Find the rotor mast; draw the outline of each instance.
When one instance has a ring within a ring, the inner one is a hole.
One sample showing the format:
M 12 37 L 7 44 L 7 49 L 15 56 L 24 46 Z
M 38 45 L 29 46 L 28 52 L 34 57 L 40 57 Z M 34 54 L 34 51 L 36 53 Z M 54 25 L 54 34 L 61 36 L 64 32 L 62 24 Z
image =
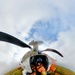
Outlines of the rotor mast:
M 33 41 L 35 40 L 32 41 L 28 44 L 33 46 L 33 50 L 37 51 L 38 53 L 38 45 L 43 44 L 43 41 Z

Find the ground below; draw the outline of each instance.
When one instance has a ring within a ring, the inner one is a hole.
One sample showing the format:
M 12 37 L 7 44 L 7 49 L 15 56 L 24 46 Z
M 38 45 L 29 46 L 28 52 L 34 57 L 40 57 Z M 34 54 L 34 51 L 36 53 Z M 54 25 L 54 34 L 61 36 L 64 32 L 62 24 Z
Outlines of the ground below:
M 72 71 L 64 67 L 60 66 L 57 65 L 56 67 L 56 71 L 50 75 L 75 75 L 75 73 Z M 22 75 L 22 68 L 17 68 L 5 74 L 6 75 Z

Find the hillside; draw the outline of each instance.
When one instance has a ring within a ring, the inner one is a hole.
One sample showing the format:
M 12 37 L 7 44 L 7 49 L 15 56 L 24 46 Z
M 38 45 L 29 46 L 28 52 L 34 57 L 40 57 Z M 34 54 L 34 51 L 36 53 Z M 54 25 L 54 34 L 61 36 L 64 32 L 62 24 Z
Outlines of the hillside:
M 23 69 L 19 67 L 20 68 L 16 68 L 12 70 L 5 74 L 6 75 L 22 75 L 22 71 Z
M 61 66 L 56 65 L 58 66 L 56 66 L 56 71 L 50 75 L 75 75 L 75 73 L 72 71 L 68 69 Z M 22 75 L 22 69 L 21 68 L 17 68 L 5 74 L 6 75 Z
M 75 73 L 72 71 L 64 67 L 60 66 L 57 65 L 56 68 L 56 70 L 54 74 L 53 75 L 55 75 L 55 73 L 58 73 L 60 75 L 75 75 Z

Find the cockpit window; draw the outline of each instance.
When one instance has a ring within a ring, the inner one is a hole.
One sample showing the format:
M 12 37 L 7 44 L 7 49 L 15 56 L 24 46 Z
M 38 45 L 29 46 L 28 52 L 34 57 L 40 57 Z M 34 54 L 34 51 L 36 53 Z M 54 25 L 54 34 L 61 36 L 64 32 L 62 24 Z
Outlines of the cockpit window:
M 49 61 L 48 63 L 48 58 L 44 55 L 38 55 L 30 57 L 30 65 L 32 69 L 32 66 L 36 66 L 37 65 L 37 61 L 38 63 L 39 61 L 43 63 L 43 64 L 47 71 L 48 65 Z

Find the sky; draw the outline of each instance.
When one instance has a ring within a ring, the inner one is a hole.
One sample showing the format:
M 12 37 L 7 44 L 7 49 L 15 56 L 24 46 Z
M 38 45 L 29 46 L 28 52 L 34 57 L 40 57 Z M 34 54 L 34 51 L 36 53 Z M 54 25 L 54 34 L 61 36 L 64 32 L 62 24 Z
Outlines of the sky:
M 0 0 L 0 31 L 2 31 L 12 35 L 23 41 L 28 44 L 32 40 L 40 40 L 44 42 L 39 48 L 41 49 L 39 50 L 43 50 L 47 48 L 52 48 L 57 50 L 63 54 L 65 56 L 62 58 L 56 54 L 52 53 L 47 53 L 51 56 L 57 60 L 57 64 L 61 65 L 70 69 L 74 71 L 75 71 L 75 49 L 74 51 L 75 47 L 75 20 L 74 22 L 75 18 L 75 0 Z M 7 43 L 0 41 L 0 56 L 1 54 L 0 61 L 0 75 L 4 75 L 4 74 L 12 69 L 13 69 L 18 66 L 21 60 L 21 59 L 26 52 L 30 50 L 26 48 L 22 48 L 18 46 L 17 46 Z

